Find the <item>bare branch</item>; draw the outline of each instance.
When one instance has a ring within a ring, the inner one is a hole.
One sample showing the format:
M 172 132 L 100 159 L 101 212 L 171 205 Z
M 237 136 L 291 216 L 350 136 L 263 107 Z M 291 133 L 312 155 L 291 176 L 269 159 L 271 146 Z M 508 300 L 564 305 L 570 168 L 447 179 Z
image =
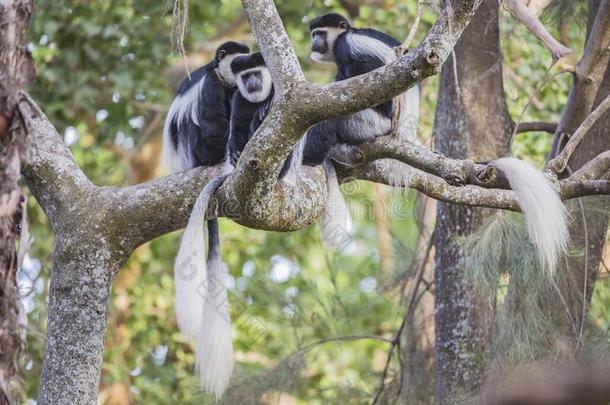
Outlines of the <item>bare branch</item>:
M 438 177 L 413 168 L 410 178 L 410 187 L 421 192 L 426 195 L 437 200 L 447 202 L 464 205 L 520 211 L 519 205 L 515 193 L 509 190 L 489 189 L 471 185 L 461 186 L 453 186 Z M 348 181 L 360 179 L 384 184 L 392 185 L 391 176 L 388 172 L 387 166 L 378 160 L 368 164 L 351 168 L 338 168 L 338 172 L 344 181 Z
M 166 233 L 183 228 L 187 224 L 192 207 L 199 193 L 210 180 L 220 173 L 220 166 L 208 168 L 197 168 L 133 186 L 117 188 L 113 187 L 102 189 L 102 204 L 112 206 L 111 214 L 107 219 L 114 229 L 119 229 L 120 240 L 115 241 L 123 249 L 130 251 L 142 244 Z M 306 178 L 297 185 L 291 185 L 284 182 L 277 182 L 266 201 L 253 201 L 234 194 L 232 184 L 226 184 L 222 186 L 211 203 L 207 214 L 208 218 L 222 216 L 231 219 L 240 224 L 256 229 L 279 231 L 290 231 L 304 228 L 314 223 L 321 214 L 327 197 L 325 178 L 322 168 L 313 168 L 304 170 Z
M 610 0 L 602 0 L 600 4 L 584 51 L 584 55 L 575 68 L 574 79 L 574 84 L 572 88 L 555 137 L 551 154 L 551 158 L 557 155 L 563 147 L 564 134 L 570 135 L 575 131 L 592 111 L 602 80 L 610 59 Z
M 558 42 L 548 31 L 546 28 L 529 8 L 524 4 L 522 0 L 505 0 L 505 5 L 512 11 L 513 15 L 527 27 L 545 46 L 551 53 L 554 63 L 561 58 L 573 52 L 571 49 Z
M 341 148 L 334 155 L 338 161 L 353 165 L 358 165 L 379 159 L 390 158 L 400 161 L 420 170 L 441 178 L 451 185 L 461 186 L 467 184 L 476 185 L 486 188 L 508 188 L 508 182 L 502 174 L 496 171 L 492 161 L 490 164 L 478 164 L 469 160 L 459 159 L 453 159 L 431 151 L 424 147 L 410 142 L 405 142 L 393 137 L 380 137 L 374 141 L 350 148 Z
M 590 180 L 599 179 L 605 177 L 610 169 L 610 151 L 606 151 L 601 153 L 593 159 L 585 164 L 577 171 L 570 177 L 582 180 Z
M 547 165 L 548 169 L 558 174 L 562 172 L 566 169 L 569 160 L 579 144 L 585 136 L 595 124 L 610 108 L 610 95 L 604 101 L 600 103 L 598 107 L 584 120 L 580 126 L 569 139 L 566 145 L 557 157 L 549 161 Z
M 407 37 L 400 47 L 404 50 L 408 49 L 417 32 L 419 25 L 423 12 L 424 0 L 418 0 L 416 14 L 414 22 L 411 28 Z
M 538 132 L 546 132 L 552 134 L 556 132 L 558 125 L 557 123 L 547 122 L 527 122 L 525 123 L 520 123 L 517 125 L 515 133 Z
M 277 94 L 283 94 L 296 84 L 305 81 L 299 62 L 276 8 L 273 0 L 243 0 L 242 3 L 253 34 L 260 48 L 272 76 Z

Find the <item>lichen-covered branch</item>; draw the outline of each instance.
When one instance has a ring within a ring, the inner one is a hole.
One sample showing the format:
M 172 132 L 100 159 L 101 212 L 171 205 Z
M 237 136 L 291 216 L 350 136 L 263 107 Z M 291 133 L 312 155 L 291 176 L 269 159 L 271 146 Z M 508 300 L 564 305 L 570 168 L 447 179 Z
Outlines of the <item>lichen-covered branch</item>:
M 261 50 L 274 81 L 276 92 L 282 95 L 296 84 L 305 81 L 298 59 L 275 6 L 273 0 L 243 0 L 242 3 L 253 34 Z
M 245 148 L 234 172 L 223 187 L 228 193 L 245 198 L 240 203 L 246 205 L 272 205 L 277 176 L 287 155 L 308 127 L 324 119 L 352 113 L 382 103 L 405 91 L 425 78 L 437 73 L 482 0 L 461 0 L 452 8 L 444 7 L 437 21 L 421 44 L 412 51 L 395 62 L 367 74 L 343 81 L 321 86 L 295 80 L 289 91 L 279 93 L 277 102 L 267 118 Z M 298 63 L 290 57 L 285 58 L 278 46 L 292 48 L 283 27 L 270 27 L 271 23 L 282 25 L 272 0 L 253 2 L 244 0 L 244 6 L 252 24 L 252 28 L 273 75 L 284 85 L 289 81 L 290 72 L 298 68 Z
M 30 97 L 22 92 L 18 107 L 28 135 L 28 146 L 23 158 L 22 172 L 27 181 L 28 186 L 46 213 L 54 227 L 58 226 L 61 221 L 59 217 L 68 213 L 72 213 L 82 205 L 86 199 L 94 190 L 94 186 L 76 163 L 54 126 Z
M 573 85 L 554 140 L 550 158 L 556 156 L 563 148 L 567 140 L 576 130 L 591 112 L 603 78 L 610 59 L 610 0 L 601 0 L 584 52 L 583 56 L 575 68 Z

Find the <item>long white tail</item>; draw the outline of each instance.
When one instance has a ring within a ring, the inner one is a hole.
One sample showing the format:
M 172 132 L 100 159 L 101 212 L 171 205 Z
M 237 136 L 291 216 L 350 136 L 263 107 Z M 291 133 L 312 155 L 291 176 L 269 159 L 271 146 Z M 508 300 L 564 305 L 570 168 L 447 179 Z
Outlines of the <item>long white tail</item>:
M 201 378 L 204 389 L 214 394 L 218 401 L 228 386 L 232 374 L 234 363 L 234 358 L 232 342 L 232 329 L 226 285 L 227 272 L 222 264 L 219 247 L 218 219 L 208 221 L 209 236 L 208 273 L 207 284 L 202 291 L 205 303 L 202 314 L 202 328 L 196 340 L 196 366 Z
M 495 166 L 504 173 L 508 180 L 512 189 L 516 194 L 525 219 L 530 240 L 538 250 L 539 258 L 542 267 L 550 276 L 554 275 L 558 258 L 566 249 L 569 241 L 569 234 L 566 222 L 566 208 L 554 189 L 551 182 L 538 170 L 527 162 L 511 158 L 503 158 L 494 161 Z
M 196 343 L 196 365 L 201 377 L 203 387 L 219 398 L 227 387 L 233 368 L 233 357 L 231 323 L 228 313 L 228 306 L 225 276 L 220 256 L 217 220 L 210 220 L 208 224 L 210 237 L 210 249 L 206 267 L 206 255 L 203 230 L 204 217 L 211 197 L 227 178 L 228 174 L 221 174 L 210 181 L 201 192 L 195 203 L 187 226 L 184 232 L 174 268 L 176 313 L 178 326 L 184 335 L 194 339 Z
M 325 211 L 319 221 L 322 235 L 325 242 L 332 249 L 338 251 L 346 247 L 351 240 L 353 224 L 347 204 L 339 186 L 337 176 L 334 167 L 330 161 L 325 161 L 325 167 L 329 194 Z

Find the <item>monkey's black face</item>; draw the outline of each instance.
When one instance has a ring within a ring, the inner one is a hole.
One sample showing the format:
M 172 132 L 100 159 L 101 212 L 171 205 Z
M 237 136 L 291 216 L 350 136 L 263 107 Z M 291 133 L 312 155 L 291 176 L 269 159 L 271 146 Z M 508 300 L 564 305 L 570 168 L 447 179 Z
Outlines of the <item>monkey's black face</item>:
M 241 95 L 249 101 L 253 103 L 259 103 L 267 99 L 271 92 L 273 86 L 269 71 L 260 52 L 256 52 L 251 54 L 235 58 L 231 64 L 231 68 L 236 78 L 238 88 Z
M 334 50 L 335 42 L 338 36 L 351 28 L 349 21 L 342 15 L 335 13 L 329 13 L 317 17 L 312 20 L 309 27 L 311 34 L 312 50 L 311 57 L 314 61 L 322 63 L 335 63 Z
M 321 54 L 325 54 L 328 50 L 328 44 L 327 40 L 328 32 L 322 29 L 318 29 L 320 30 L 315 30 L 312 34 L 312 51 Z
M 334 55 L 334 44 L 338 36 L 343 32 L 347 30 L 347 26 L 340 26 L 338 27 L 325 27 L 312 30 L 311 35 L 311 51 L 312 49 L 311 57 L 314 61 L 322 63 L 334 63 L 335 60 Z
M 244 71 L 236 73 L 238 88 L 242 96 L 252 103 L 261 103 L 269 97 L 272 87 L 272 83 L 270 74 L 266 66 L 260 66 L 254 68 L 248 69 Z
M 239 76 L 242 82 L 244 87 L 248 93 L 253 93 L 262 90 L 262 72 L 259 70 L 253 70 L 255 71 L 246 72 Z

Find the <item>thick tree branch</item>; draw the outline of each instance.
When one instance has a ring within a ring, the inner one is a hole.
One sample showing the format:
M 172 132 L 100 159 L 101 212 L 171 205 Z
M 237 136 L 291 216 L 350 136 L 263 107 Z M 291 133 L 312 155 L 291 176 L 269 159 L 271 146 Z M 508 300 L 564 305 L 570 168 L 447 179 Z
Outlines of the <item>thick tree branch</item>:
M 18 107 L 27 132 L 29 145 L 23 157 L 22 171 L 30 189 L 55 227 L 58 222 L 57 216 L 62 213 L 72 211 L 79 208 L 79 201 L 94 191 L 94 186 L 76 163 L 67 147 L 53 125 L 31 98 L 22 92 Z
M 31 0 L 2 0 L 0 4 L 0 403 L 5 404 L 16 402 L 12 390 L 18 371 L 18 363 L 25 337 L 23 326 L 20 321 L 23 315 L 17 284 L 17 271 L 20 265 L 20 253 L 17 248 L 24 250 L 24 240 L 20 239 L 19 224 L 23 223 L 25 217 L 23 196 L 18 183 L 20 176 L 20 161 L 26 142 L 26 135 L 16 107 L 19 91 L 34 80 L 35 74 L 30 56 L 26 50 L 26 34 L 33 11 L 33 4 Z
M 275 6 L 273 0 L 243 0 L 242 3 L 253 34 L 262 52 L 273 79 L 277 94 L 283 94 L 296 84 L 305 81 L 298 59 Z
M 362 144 L 356 147 L 342 148 L 333 154 L 338 161 L 353 165 L 358 165 L 379 159 L 390 158 L 403 162 L 414 168 L 441 178 L 451 185 L 460 186 L 469 184 L 487 188 L 508 188 L 508 183 L 506 179 L 501 173 L 496 171 L 492 161 L 490 164 L 478 164 L 470 160 L 462 159 L 453 159 L 431 151 L 424 147 L 410 142 L 402 141 L 394 137 L 387 136 L 378 138 L 372 142 Z
M 324 86 L 320 86 L 298 81 L 290 91 L 279 95 L 279 99 L 267 118 L 245 148 L 234 173 L 222 188 L 231 194 L 243 197 L 242 204 L 252 205 L 254 201 L 265 204 L 271 204 L 277 176 L 284 161 L 293 147 L 309 126 L 328 118 L 349 114 L 382 103 L 405 91 L 425 78 L 437 73 L 448 56 L 482 0 L 462 0 L 455 7 L 444 7 L 437 21 L 421 44 L 412 51 L 395 62 L 362 76 Z M 254 20 L 258 17 L 281 24 L 273 2 L 267 0 L 255 3 L 244 0 L 244 5 L 252 21 L 254 31 L 267 63 L 281 81 L 286 80 L 289 72 L 297 67 L 275 47 L 292 47 L 282 27 L 271 28 L 266 24 Z

